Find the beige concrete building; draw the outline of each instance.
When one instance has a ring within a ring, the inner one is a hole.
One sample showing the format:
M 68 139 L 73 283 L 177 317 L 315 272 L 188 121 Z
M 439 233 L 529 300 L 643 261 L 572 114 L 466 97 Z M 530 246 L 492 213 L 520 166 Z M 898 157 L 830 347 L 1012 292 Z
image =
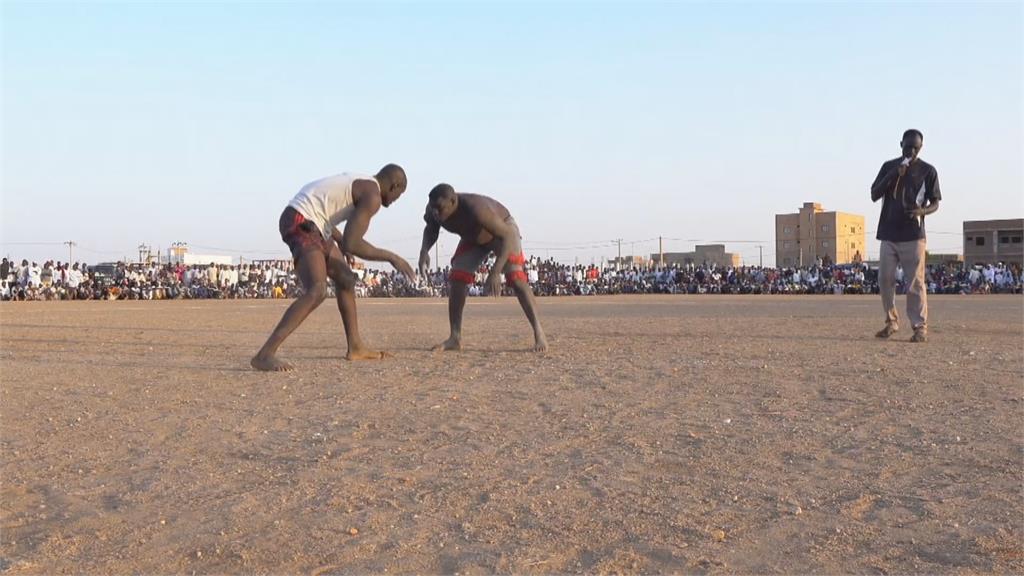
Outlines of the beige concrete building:
M 651 261 L 642 256 L 624 256 L 617 258 L 612 258 L 608 260 L 608 265 L 612 266 L 618 269 L 632 268 L 634 267 L 643 268 L 651 265 Z
M 953 253 L 938 253 L 926 252 L 926 265 L 932 265 L 951 264 L 962 263 L 963 259 L 962 255 Z
M 825 212 L 820 204 L 809 202 L 804 204 L 798 213 L 776 215 L 776 267 L 812 265 L 820 258 L 824 262 L 842 264 L 862 261 L 866 258 L 864 216 L 836 211 Z
M 1000 262 L 1024 265 L 1024 244 L 1022 240 L 1024 236 L 1024 219 L 1007 219 L 1001 220 L 963 221 L 963 239 L 964 261 L 966 265 L 983 264 L 994 264 Z
M 666 266 L 678 265 L 683 266 L 689 264 L 700 265 L 705 263 L 722 267 L 731 266 L 735 267 L 740 266 L 741 258 L 739 254 L 726 252 L 724 244 L 714 244 L 710 245 L 696 245 L 694 252 L 670 253 L 664 253 L 664 261 Z M 660 262 L 661 253 L 651 254 L 651 260 L 656 263 Z

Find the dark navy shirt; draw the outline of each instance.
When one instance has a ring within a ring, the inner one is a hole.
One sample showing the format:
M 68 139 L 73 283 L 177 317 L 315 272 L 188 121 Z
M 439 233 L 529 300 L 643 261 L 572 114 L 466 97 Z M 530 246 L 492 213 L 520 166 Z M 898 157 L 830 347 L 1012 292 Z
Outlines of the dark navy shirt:
M 871 188 L 881 183 L 886 187 L 876 236 L 878 240 L 897 242 L 915 241 L 926 238 L 924 219 L 906 215 L 908 211 L 918 207 L 924 206 L 933 201 L 942 199 L 936 169 L 931 165 L 919 159 L 912 162 L 903 177 L 899 177 L 897 169 L 904 158 L 900 157 L 886 162 L 882 166 Z

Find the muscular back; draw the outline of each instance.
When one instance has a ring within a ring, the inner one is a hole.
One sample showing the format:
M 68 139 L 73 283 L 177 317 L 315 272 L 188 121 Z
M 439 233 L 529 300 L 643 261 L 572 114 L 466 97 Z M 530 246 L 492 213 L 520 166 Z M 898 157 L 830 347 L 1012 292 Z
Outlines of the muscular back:
M 504 222 L 510 215 L 508 209 L 498 201 L 486 196 L 475 194 L 459 193 L 457 208 L 450 218 L 440 224 L 445 230 L 458 235 L 464 240 L 483 246 L 490 244 L 494 239 L 493 234 L 487 230 L 484 223 L 496 217 L 499 222 Z

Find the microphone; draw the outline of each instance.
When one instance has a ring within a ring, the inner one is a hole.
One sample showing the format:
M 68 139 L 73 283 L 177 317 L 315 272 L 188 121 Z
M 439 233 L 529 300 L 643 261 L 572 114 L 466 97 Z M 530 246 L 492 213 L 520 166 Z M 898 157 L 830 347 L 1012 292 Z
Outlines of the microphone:
M 892 193 L 892 197 L 895 199 L 898 191 L 900 182 L 901 182 L 902 174 L 897 177 Z M 913 158 L 908 157 L 904 157 L 899 167 L 900 168 L 907 169 Z

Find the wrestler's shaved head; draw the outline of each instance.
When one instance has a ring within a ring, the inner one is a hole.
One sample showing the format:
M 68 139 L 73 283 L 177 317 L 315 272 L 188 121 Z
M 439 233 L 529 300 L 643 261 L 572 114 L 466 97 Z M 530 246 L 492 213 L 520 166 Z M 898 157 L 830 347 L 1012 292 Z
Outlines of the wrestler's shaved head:
M 439 199 L 449 199 L 455 196 L 455 189 L 450 185 L 446 183 L 437 184 L 430 192 L 428 197 L 432 200 Z
M 430 191 L 427 210 L 429 215 L 433 217 L 436 222 L 443 222 L 449 218 L 455 211 L 458 204 L 458 196 L 452 186 L 445 183 L 441 183 L 436 186 Z
M 407 178 L 404 170 L 396 164 L 387 164 L 377 173 L 376 178 L 380 186 L 382 204 L 386 207 L 390 206 L 394 202 L 403 194 L 407 186 Z

